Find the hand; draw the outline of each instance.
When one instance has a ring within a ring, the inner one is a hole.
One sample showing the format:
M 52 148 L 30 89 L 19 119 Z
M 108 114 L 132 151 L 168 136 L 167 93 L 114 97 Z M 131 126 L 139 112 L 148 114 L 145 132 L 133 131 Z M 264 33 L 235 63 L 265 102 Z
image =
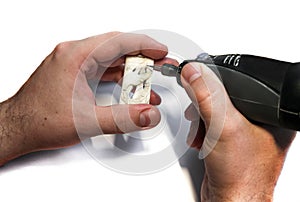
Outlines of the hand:
M 202 201 L 272 201 L 273 191 L 281 171 L 289 147 L 295 135 L 295 131 L 260 125 L 254 125 L 238 112 L 232 104 L 222 84 L 216 76 L 208 67 L 203 64 L 197 63 L 192 63 L 183 68 L 182 75 L 183 84 L 188 94 L 193 102 L 186 111 L 186 118 L 192 121 L 190 131 L 187 142 L 190 146 L 201 150 L 202 154 L 204 154 L 205 174 L 201 192 Z M 215 131 L 214 128 L 220 128 Z
M 38 150 L 54 149 L 69 146 L 81 142 L 77 133 L 81 133 L 82 137 L 90 137 L 94 135 L 109 133 L 109 134 L 122 133 L 151 128 L 158 124 L 160 120 L 160 114 L 157 108 L 149 104 L 131 105 L 96 106 L 93 90 L 89 87 L 88 82 L 101 80 L 118 82 L 122 78 L 125 55 L 135 55 L 140 54 L 153 59 L 158 63 L 176 63 L 176 61 L 164 58 L 168 52 L 167 47 L 144 35 L 128 34 L 113 32 L 77 41 L 65 42 L 58 45 L 51 54 L 47 57 L 14 97 L 0 104 L 0 165 L 20 155 Z M 160 97 L 152 91 L 150 100 L 151 104 L 160 104 Z

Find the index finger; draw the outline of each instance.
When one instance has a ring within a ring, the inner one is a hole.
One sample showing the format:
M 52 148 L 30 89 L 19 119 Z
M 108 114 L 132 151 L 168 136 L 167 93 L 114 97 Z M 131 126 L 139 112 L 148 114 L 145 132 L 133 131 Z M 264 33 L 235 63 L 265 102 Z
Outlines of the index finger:
M 126 55 L 134 55 L 141 54 L 152 59 L 157 60 L 164 58 L 167 55 L 168 51 L 167 47 L 146 35 L 142 34 L 124 33 L 115 32 L 111 33 L 106 33 L 106 34 L 88 38 L 84 40 L 86 51 L 90 53 L 93 51 L 92 58 L 99 64 L 113 62 L 120 57 Z

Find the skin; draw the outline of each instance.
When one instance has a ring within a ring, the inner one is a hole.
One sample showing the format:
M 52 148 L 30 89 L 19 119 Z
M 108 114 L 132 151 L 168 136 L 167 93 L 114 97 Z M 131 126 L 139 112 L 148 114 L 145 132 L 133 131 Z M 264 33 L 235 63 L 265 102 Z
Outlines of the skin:
M 136 55 L 141 54 L 155 60 L 157 65 L 165 63 L 179 64 L 176 61 L 166 58 L 168 52 L 167 47 L 144 35 L 130 34 L 122 34 L 117 31 L 81 40 L 61 43 L 54 50 L 42 63 L 17 93 L 11 98 L 0 104 L 0 165 L 3 165 L 10 160 L 33 151 L 54 149 L 70 146 L 80 142 L 79 133 L 82 138 L 100 134 L 115 134 L 147 129 L 156 126 L 160 120 L 159 110 L 153 106 L 160 103 L 160 97 L 152 91 L 151 95 L 151 104 L 130 105 L 96 106 L 93 90 L 89 87 L 88 82 L 101 80 L 118 82 L 122 77 L 125 55 Z M 217 79 L 213 73 L 203 66 L 196 64 L 185 67 L 182 72 L 182 82 L 193 103 L 186 111 L 186 118 L 191 120 L 191 128 L 187 142 L 192 147 L 200 149 L 205 139 L 210 139 L 207 130 L 213 122 L 211 117 L 225 117 L 221 123 L 221 130 L 215 146 L 210 148 L 208 154 L 204 160 L 206 169 L 205 178 L 202 185 L 201 197 L 203 201 L 272 201 L 273 191 L 279 176 L 289 147 L 296 132 L 267 126 L 255 125 L 250 122 L 237 111 L 228 98 L 223 86 Z M 221 107 L 213 114 L 214 107 Z
M 0 104 L 0 166 L 17 157 L 33 151 L 55 149 L 70 146 L 81 142 L 78 133 L 82 133 L 81 137 L 88 137 L 99 134 L 115 134 L 151 128 L 158 124 L 160 120 L 160 113 L 154 105 L 160 104 L 160 98 L 156 93 L 151 92 L 150 104 L 102 106 L 96 106 L 94 94 L 86 81 L 112 81 L 117 82 L 122 78 L 125 55 L 136 55 L 140 54 L 153 59 L 159 64 L 167 62 L 177 64 L 174 60 L 164 58 L 168 52 L 167 47 L 144 35 L 128 34 L 112 32 L 82 40 L 60 43 L 53 51 L 41 64 L 28 80 L 13 97 Z
M 234 108 L 223 86 L 216 76 L 204 65 L 193 63 L 183 68 L 182 75 L 183 84 L 186 90 L 193 102 L 185 112 L 186 118 L 192 121 L 190 132 L 187 142 L 190 146 L 199 150 L 203 144 L 205 138 L 211 138 L 206 136 L 207 129 L 211 123 L 212 109 L 217 108 L 217 117 L 223 115 L 221 111 L 225 111 L 223 126 L 215 146 L 204 159 L 206 171 L 202 185 L 201 196 L 202 201 L 272 201 L 273 197 L 274 188 L 281 172 L 288 149 L 295 135 L 295 131 L 260 125 L 256 125 L 250 122 Z M 223 102 L 212 105 L 219 100 L 223 100 Z

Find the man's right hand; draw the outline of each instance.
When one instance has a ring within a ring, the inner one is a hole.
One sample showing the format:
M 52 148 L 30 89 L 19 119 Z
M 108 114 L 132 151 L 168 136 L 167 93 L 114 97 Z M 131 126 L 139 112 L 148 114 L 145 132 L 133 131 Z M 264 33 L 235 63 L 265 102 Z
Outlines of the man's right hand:
M 189 136 L 187 142 L 191 146 L 203 151 L 205 155 L 204 161 L 206 172 L 202 186 L 201 195 L 202 201 L 272 201 L 273 194 L 275 186 L 283 166 L 288 149 L 294 137 L 296 132 L 272 127 L 255 125 L 248 121 L 232 104 L 225 90 L 223 85 L 217 77 L 206 65 L 198 63 L 190 63 L 182 70 L 182 80 L 185 88 L 193 103 L 186 109 L 186 118 L 192 121 Z M 209 130 L 213 128 L 218 128 L 221 130 Z

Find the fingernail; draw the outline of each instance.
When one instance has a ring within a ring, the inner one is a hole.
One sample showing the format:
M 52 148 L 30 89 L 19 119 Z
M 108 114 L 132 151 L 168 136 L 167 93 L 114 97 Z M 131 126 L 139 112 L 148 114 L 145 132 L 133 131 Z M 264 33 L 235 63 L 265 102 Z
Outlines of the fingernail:
M 184 75 L 183 75 L 190 84 L 194 81 L 200 77 L 201 77 L 201 69 L 199 64 L 191 64 L 186 67 L 185 68 Z
M 145 110 L 140 113 L 140 126 L 143 127 L 153 127 L 157 125 L 160 121 L 160 114 L 157 108 L 152 107 L 149 109 Z

